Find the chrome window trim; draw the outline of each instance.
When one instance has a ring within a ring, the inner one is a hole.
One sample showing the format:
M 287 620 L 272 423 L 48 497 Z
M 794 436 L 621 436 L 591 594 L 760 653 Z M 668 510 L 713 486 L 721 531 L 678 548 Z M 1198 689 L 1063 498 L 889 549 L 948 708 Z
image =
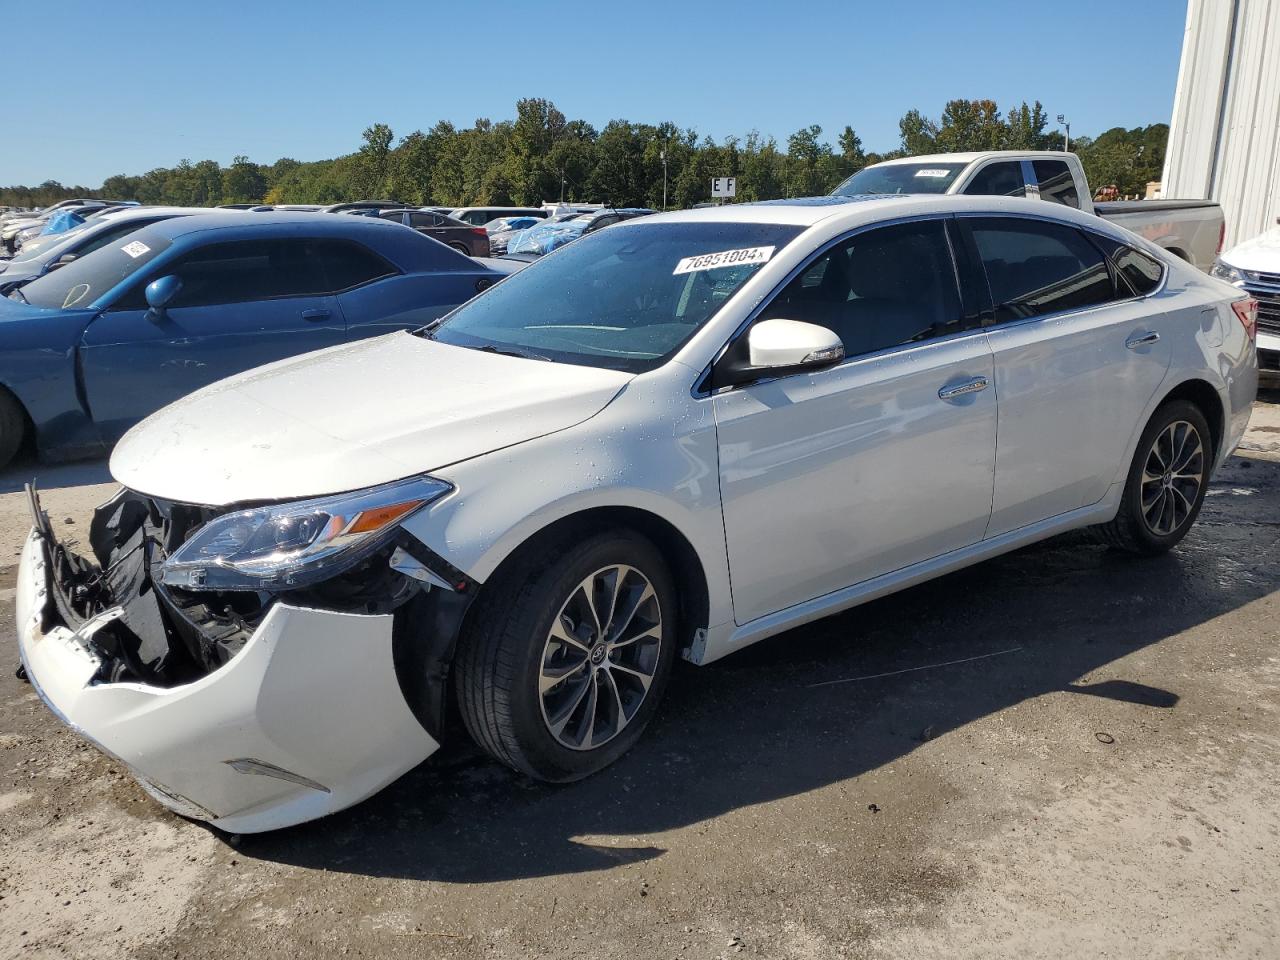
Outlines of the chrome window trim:
M 910 215 L 861 225 L 826 242 L 795 267 L 762 298 L 715 353 L 712 359 L 698 374 L 691 389 L 693 398 L 703 398 L 752 385 L 748 384 L 737 384 L 713 390 L 708 386 L 714 368 L 733 345 L 782 291 L 805 270 L 834 247 L 855 237 L 873 230 L 910 223 L 937 221 L 942 224 L 952 266 L 952 277 L 958 302 L 962 311 L 965 305 L 959 265 L 950 232 L 945 229 L 947 221 L 956 217 L 952 212 Z M 848 357 L 838 363 L 812 372 L 819 373 L 840 368 L 863 360 L 919 348 L 977 333 L 984 333 L 987 328 L 979 325 L 917 343 L 900 344 L 869 353 Z M 793 373 L 777 377 L 763 378 L 752 383 L 763 383 L 798 375 Z

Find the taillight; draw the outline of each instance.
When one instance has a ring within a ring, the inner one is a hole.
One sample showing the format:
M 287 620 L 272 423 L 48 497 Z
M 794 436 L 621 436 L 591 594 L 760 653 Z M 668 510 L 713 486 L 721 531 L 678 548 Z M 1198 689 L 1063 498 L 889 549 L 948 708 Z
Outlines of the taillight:
M 1220 226 L 1219 235 L 1216 252 L 1214 253 L 1219 254 L 1222 252 L 1225 240 L 1225 219 Z
M 478 235 L 487 237 L 489 232 L 483 227 L 472 227 L 471 232 Z
M 1231 301 L 1231 307 L 1243 325 L 1250 339 L 1256 339 L 1258 302 L 1252 298 Z

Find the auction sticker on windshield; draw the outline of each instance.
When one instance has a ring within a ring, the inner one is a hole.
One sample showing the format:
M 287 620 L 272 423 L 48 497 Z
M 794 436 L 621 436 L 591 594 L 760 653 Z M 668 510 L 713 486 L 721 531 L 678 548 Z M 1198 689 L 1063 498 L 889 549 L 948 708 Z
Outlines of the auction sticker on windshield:
M 134 241 L 120 248 L 132 258 L 136 258 L 150 251 L 150 248 L 145 244 L 139 241 Z
M 947 177 L 952 172 L 946 169 L 932 168 L 924 168 L 917 171 L 914 175 L 916 177 L 942 178 Z
M 673 276 L 700 271 L 732 266 L 761 264 L 767 262 L 774 254 L 775 246 L 760 246 L 762 247 L 743 248 L 700 255 L 681 259 L 673 271 Z

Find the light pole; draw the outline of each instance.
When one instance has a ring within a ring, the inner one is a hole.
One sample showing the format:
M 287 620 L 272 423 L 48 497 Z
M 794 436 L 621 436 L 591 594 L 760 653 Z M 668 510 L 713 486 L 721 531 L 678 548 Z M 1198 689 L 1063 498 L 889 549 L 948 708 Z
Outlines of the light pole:
M 667 154 L 665 148 L 660 151 L 660 157 L 663 167 L 663 197 L 662 208 L 665 212 L 667 205 Z
M 1070 146 L 1070 141 L 1069 137 L 1070 131 L 1070 125 L 1063 114 L 1057 114 L 1057 122 L 1065 127 L 1064 139 L 1064 152 L 1069 152 Z

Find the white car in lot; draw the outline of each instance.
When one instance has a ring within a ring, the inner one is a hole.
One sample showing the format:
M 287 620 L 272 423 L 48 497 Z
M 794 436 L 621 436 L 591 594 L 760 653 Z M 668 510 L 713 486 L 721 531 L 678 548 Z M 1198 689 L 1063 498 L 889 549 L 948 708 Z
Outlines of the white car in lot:
M 1257 386 L 1252 300 L 1124 230 L 1068 208 L 993 197 L 817 198 L 655 215 L 588 236 L 495 286 L 425 332 L 396 334 L 275 363 L 203 389 L 137 425 L 117 446 L 110 467 L 125 489 L 97 512 L 82 554 L 56 541 L 42 512 L 23 550 L 16 598 L 19 641 L 26 673 L 58 716 L 127 765 L 162 804 L 230 831 L 262 831 L 321 816 L 366 798 L 437 750 L 451 699 L 478 745 L 517 771 L 552 782 L 580 779 L 620 757 L 653 718 L 676 655 L 704 665 L 764 637 L 1066 530 L 1094 525 L 1116 546 L 1153 554 L 1176 545 L 1196 518 L 1211 474 L 1240 440 Z
M 1258 301 L 1257 321 L 1258 327 L 1257 343 L 1261 381 L 1265 386 L 1274 387 L 1280 386 L 1280 225 L 1238 245 L 1222 255 L 1213 266 L 1212 274 L 1238 287 Z

